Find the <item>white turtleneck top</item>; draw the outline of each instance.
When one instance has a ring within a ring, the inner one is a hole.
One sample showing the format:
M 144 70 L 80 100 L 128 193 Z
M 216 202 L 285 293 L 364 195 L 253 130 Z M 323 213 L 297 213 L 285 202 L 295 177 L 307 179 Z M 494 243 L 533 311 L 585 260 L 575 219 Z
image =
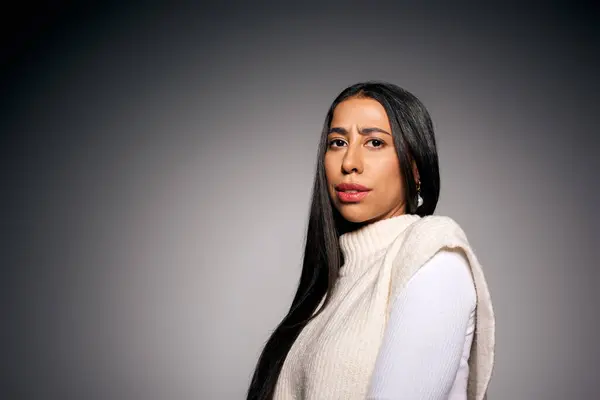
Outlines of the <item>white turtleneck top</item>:
M 287 354 L 275 388 L 273 400 L 443 400 L 484 400 L 493 365 L 495 320 L 490 295 L 481 267 L 460 226 L 449 217 L 433 216 L 402 215 L 372 223 L 340 236 L 339 241 L 344 261 L 327 306 L 303 328 Z
M 476 294 L 468 263 L 463 254 L 457 251 L 443 250 L 434 256 L 417 271 L 394 301 L 371 381 L 368 400 L 389 400 L 396 399 L 419 400 L 465 400 L 469 370 L 468 361 L 473 336 L 476 300 Z

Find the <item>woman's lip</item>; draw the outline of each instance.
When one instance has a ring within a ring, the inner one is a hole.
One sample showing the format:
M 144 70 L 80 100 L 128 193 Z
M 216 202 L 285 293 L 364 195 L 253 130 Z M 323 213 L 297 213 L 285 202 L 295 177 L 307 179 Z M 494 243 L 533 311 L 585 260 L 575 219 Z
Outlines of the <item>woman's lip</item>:
M 342 191 L 356 190 L 359 191 L 366 191 L 370 190 L 370 189 L 362 185 L 355 183 L 341 183 L 335 186 L 335 190 Z
M 335 190 L 339 200 L 345 203 L 354 203 L 359 202 L 366 197 L 369 193 L 369 191 L 363 191 L 351 192 Z

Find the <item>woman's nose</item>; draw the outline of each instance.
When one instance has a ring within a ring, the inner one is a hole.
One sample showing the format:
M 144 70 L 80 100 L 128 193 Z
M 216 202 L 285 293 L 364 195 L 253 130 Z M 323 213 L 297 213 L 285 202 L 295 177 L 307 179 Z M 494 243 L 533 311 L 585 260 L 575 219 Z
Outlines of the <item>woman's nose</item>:
M 362 173 L 363 168 L 361 156 L 359 148 L 349 145 L 344 156 L 342 164 L 342 168 L 343 172 L 349 174 L 353 172 Z

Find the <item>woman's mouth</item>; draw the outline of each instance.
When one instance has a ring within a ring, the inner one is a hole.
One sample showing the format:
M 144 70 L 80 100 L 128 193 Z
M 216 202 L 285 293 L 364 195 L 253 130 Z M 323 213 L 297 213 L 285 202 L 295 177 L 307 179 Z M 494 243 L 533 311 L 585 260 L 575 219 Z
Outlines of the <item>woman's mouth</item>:
M 336 190 L 337 197 L 341 202 L 348 203 L 356 203 L 362 200 L 368 195 L 370 191 L 347 190 L 345 191 Z

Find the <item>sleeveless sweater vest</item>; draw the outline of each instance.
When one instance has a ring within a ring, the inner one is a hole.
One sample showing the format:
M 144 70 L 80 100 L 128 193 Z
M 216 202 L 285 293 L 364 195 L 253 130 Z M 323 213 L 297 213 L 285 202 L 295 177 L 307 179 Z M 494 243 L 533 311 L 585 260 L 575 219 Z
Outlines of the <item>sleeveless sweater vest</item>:
M 305 326 L 292 346 L 284 362 L 274 393 L 274 400 L 364 400 L 368 392 L 371 377 L 393 301 L 418 269 L 439 251 L 446 248 L 463 250 L 469 263 L 477 295 L 475 330 L 469 358 L 469 373 L 467 391 L 467 400 L 484 400 L 493 369 L 495 341 L 495 319 L 489 290 L 481 267 L 461 227 L 449 217 L 406 214 L 375 222 L 340 236 L 339 240 L 344 262 L 330 302 L 322 313 Z

